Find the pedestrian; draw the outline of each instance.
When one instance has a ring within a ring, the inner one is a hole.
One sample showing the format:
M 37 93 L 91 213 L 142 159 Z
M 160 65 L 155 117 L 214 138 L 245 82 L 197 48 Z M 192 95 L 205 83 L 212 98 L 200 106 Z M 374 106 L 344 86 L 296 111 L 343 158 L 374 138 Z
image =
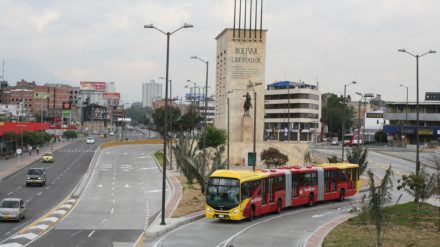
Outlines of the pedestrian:
M 39 156 L 39 152 L 40 148 L 38 144 L 36 147 L 37 156 L 38 154 Z
M 32 155 L 32 146 L 30 144 L 28 149 L 29 151 L 29 155 Z

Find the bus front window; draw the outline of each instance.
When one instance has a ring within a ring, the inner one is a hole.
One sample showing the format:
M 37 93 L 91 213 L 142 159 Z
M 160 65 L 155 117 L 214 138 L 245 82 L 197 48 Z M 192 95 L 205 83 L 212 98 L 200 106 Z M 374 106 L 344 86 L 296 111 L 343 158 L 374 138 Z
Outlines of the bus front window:
M 207 196 L 206 200 L 208 205 L 215 209 L 226 210 L 231 209 L 239 205 L 240 200 L 240 193 L 239 180 L 235 179 L 227 178 L 210 178 L 208 182 Z

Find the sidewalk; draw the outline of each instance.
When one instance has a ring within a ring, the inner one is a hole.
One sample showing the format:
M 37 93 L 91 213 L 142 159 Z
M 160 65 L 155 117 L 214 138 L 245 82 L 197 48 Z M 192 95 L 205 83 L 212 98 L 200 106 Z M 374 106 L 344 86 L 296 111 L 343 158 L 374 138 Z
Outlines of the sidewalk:
M 42 158 L 43 153 L 51 150 L 50 145 L 46 145 L 39 149 L 41 150 L 39 156 L 34 149 L 31 156 L 28 152 L 23 152 L 19 161 L 19 157 L 14 157 L 10 159 L 6 160 L 0 160 L 0 181 L 1 181 L 12 175 L 36 161 Z M 62 142 L 57 142 L 53 144 L 52 148 L 52 152 L 56 151 L 72 143 L 72 141 L 66 141 Z
M 204 217 L 204 211 L 197 212 L 182 217 L 176 218 L 170 218 L 178 206 L 182 197 L 182 186 L 177 178 L 178 172 L 175 170 L 169 170 L 169 166 L 167 169 L 167 179 L 169 184 L 171 188 L 171 194 L 165 204 L 165 225 L 161 225 L 162 218 L 161 211 L 154 217 L 152 222 L 150 222 L 148 227 L 145 232 L 145 236 L 148 238 L 155 238 L 161 235 L 171 231 L 183 225 Z M 173 161 L 173 167 L 176 167 L 175 163 Z M 158 165 L 160 169 L 162 168 Z

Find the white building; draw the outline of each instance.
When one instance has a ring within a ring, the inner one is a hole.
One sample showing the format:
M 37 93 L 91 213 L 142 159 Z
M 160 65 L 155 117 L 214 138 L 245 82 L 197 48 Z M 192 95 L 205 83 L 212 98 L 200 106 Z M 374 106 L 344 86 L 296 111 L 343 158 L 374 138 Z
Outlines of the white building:
M 265 92 L 265 109 L 264 111 L 265 139 L 269 140 L 290 141 L 316 141 L 320 131 L 321 107 L 320 92 L 317 86 L 308 84 L 288 81 L 282 81 L 267 85 Z
M 151 79 L 149 83 L 143 83 L 142 88 L 142 105 L 143 107 L 147 106 L 149 107 L 153 107 L 153 102 L 158 99 L 162 99 L 162 86 L 164 86 L 160 83 L 156 83 L 153 79 L 152 81 Z

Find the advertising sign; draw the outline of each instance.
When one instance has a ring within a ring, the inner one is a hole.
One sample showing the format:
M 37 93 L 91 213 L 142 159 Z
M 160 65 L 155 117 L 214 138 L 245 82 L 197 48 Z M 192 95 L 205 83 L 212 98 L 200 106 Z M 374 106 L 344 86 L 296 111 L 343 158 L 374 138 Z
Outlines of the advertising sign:
M 114 99 L 119 100 L 120 98 L 120 93 L 107 93 L 107 92 L 103 94 L 104 99 Z
M 70 115 L 71 110 L 63 110 L 62 113 L 64 118 L 68 118 Z
M 34 92 L 34 99 L 38 99 L 43 100 L 48 98 L 49 96 L 50 95 L 46 92 Z
M 383 113 L 366 113 L 366 117 L 369 118 L 383 118 Z
M 97 82 L 81 81 L 80 84 L 80 89 L 83 90 L 92 90 L 105 91 L 106 89 L 106 83 L 104 82 Z
M 63 102 L 62 107 L 63 110 L 71 110 L 71 103 L 69 102 Z

